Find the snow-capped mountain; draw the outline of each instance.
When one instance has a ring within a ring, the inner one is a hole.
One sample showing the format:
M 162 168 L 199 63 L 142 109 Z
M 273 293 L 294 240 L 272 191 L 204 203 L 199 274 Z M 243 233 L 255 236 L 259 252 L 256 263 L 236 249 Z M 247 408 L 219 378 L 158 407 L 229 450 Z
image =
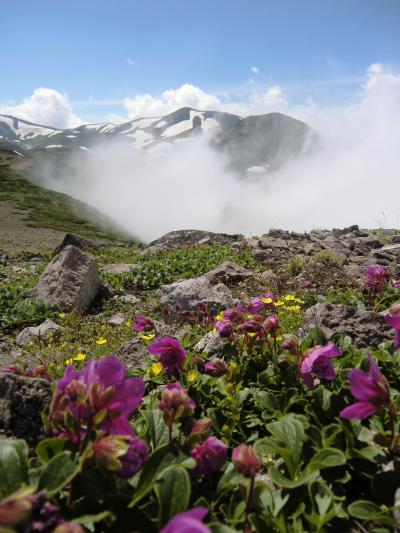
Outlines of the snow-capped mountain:
M 279 167 L 282 163 L 300 154 L 310 146 L 316 137 L 312 129 L 302 122 L 280 113 L 270 113 L 265 115 L 249 116 L 244 118 L 228 113 L 213 111 L 200 111 L 185 107 L 164 116 L 149 118 L 140 118 L 117 125 L 109 123 L 89 124 L 69 129 L 59 129 L 36 124 L 7 115 L 0 115 L 0 148 L 27 155 L 36 155 L 59 152 L 63 154 L 72 150 L 90 150 L 102 142 L 117 140 L 136 148 L 150 151 L 168 146 L 172 148 L 189 137 L 204 135 L 212 147 L 228 154 L 232 168 L 242 173 L 250 172 L 262 172 Z

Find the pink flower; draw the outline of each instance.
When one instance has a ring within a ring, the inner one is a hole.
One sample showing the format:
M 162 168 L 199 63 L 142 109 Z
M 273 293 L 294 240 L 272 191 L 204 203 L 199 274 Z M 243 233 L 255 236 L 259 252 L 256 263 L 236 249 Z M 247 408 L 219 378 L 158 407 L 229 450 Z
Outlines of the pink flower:
M 314 387 L 314 380 L 312 374 L 316 374 L 319 378 L 331 381 L 335 379 L 336 374 L 332 364 L 331 358 L 342 356 L 342 351 L 337 346 L 332 343 L 329 343 L 324 346 L 318 346 L 310 350 L 306 355 L 302 362 L 300 372 L 306 384 L 310 389 Z
M 93 444 L 92 448 L 96 459 L 104 469 L 115 472 L 118 477 L 125 478 L 130 478 L 141 469 L 148 457 L 148 448 L 146 443 L 136 437 L 129 437 L 112 435 L 98 438 Z
M 57 383 L 56 392 L 51 405 L 50 414 L 50 420 L 55 430 L 74 441 L 79 440 L 81 436 L 65 424 L 67 419 L 74 419 L 74 427 L 82 431 L 89 427 L 102 429 L 111 434 L 135 436 L 129 423 L 129 419 L 141 401 L 143 396 L 145 387 L 144 382 L 141 378 L 134 377 L 130 378 L 125 378 L 125 367 L 116 356 L 108 356 L 98 360 L 89 360 L 85 369 L 80 371 L 75 371 L 72 366 L 68 366 L 64 375 Z
M 254 451 L 252 447 L 244 444 L 241 444 L 235 448 L 232 453 L 232 459 L 235 469 L 246 477 L 253 478 L 259 471 L 261 467 L 261 461 L 257 454 Z
M 164 371 L 167 376 L 179 376 L 183 371 L 183 363 L 186 357 L 186 351 L 178 340 L 169 336 L 155 339 L 153 343 L 148 348 L 149 352 L 154 355 L 158 355 Z
M 387 314 L 384 316 L 386 323 L 387 323 L 395 330 L 394 347 L 396 349 L 400 348 L 400 311 L 399 311 L 395 314 Z
M 198 507 L 177 515 L 172 518 L 168 523 L 159 533 L 211 533 L 210 529 L 202 523 L 202 521 L 208 513 L 208 508 Z
M 138 331 L 153 331 L 154 329 L 154 322 L 150 319 L 144 316 L 140 316 L 135 318 L 135 325 L 133 326 L 133 330 Z
M 366 285 L 374 294 L 381 292 L 388 284 L 390 280 L 391 275 L 389 270 L 385 267 L 380 265 L 372 265 L 365 268 L 364 271 L 367 277 L 366 281 Z
M 275 315 L 271 315 L 266 318 L 263 324 L 263 327 L 266 333 L 271 335 L 272 337 L 276 337 L 278 332 L 279 331 L 281 327 L 277 316 Z
M 387 380 L 380 371 L 371 355 L 369 353 L 369 373 L 367 374 L 360 369 L 355 369 L 350 372 L 348 377 L 352 395 L 359 401 L 341 411 L 340 415 L 345 418 L 352 419 L 364 419 L 377 413 L 385 406 L 389 405 L 390 401 L 390 388 Z
M 191 456 L 197 461 L 196 473 L 203 475 L 209 480 L 212 476 L 213 472 L 218 470 L 223 466 L 226 461 L 227 455 L 227 446 L 217 438 L 212 436 L 207 438 L 204 442 L 196 445 L 191 451 Z

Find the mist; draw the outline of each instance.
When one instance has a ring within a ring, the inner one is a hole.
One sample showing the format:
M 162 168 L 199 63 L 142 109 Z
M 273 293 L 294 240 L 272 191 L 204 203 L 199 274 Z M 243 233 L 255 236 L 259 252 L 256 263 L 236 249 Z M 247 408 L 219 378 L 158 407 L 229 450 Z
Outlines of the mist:
M 93 151 L 74 154 L 62 171 L 53 167 L 41 168 L 42 183 L 48 187 L 68 194 L 98 208 L 121 225 L 130 233 L 147 242 L 171 230 L 184 229 L 201 229 L 213 231 L 257 235 L 267 232 L 270 227 L 299 231 L 321 228 L 341 227 L 358 223 L 362 228 L 399 226 L 400 198 L 400 76 L 377 65 L 372 65 L 355 101 L 333 108 L 314 105 L 288 107 L 285 111 L 288 115 L 303 120 L 320 134 L 320 143 L 316 150 L 288 163 L 273 173 L 241 177 L 229 170 L 227 157 L 209 147 L 208 137 L 188 139 L 174 146 L 166 145 L 147 152 L 116 142 L 99 144 Z

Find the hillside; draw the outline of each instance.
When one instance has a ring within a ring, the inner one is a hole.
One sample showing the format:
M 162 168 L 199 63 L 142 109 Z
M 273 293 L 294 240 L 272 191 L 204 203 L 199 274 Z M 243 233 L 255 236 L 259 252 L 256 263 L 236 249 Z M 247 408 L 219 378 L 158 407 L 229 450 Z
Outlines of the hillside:
M 0 249 L 7 251 L 20 249 L 29 250 L 39 248 L 51 248 L 60 243 L 67 231 L 98 241 L 116 242 L 129 238 L 114 222 L 92 207 L 67 195 L 55 192 L 36 185 L 23 178 L 13 170 L 10 166 L 17 157 L 15 154 L 0 150 Z

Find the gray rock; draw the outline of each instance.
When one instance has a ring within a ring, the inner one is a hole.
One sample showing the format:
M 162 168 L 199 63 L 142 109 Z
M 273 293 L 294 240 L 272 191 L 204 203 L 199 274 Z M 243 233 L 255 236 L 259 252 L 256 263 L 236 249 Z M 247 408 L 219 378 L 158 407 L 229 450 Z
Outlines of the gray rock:
M 128 370 L 128 371 L 132 371 L 133 369 L 140 368 L 143 364 L 149 357 L 149 353 L 147 347 L 140 338 L 141 337 L 137 337 L 132 340 L 125 342 L 122 347 L 118 350 L 116 354 L 119 359 L 124 363 Z
M 96 259 L 92 256 L 82 251 L 74 246 L 66 246 L 62 252 L 51 261 L 40 278 L 37 288 L 37 299 L 45 303 L 56 307 L 63 311 L 78 310 L 85 310 L 91 306 L 99 291 L 103 284 L 96 270 Z
M 117 313 L 108 320 L 108 325 L 115 327 L 124 324 L 125 320 L 125 318 L 123 314 L 121 313 Z
M 59 254 L 66 246 L 72 245 L 83 250 L 87 250 L 101 247 L 102 245 L 97 244 L 93 242 L 78 236 L 70 233 L 67 233 L 64 238 L 63 242 L 55 249 L 55 254 Z
M 262 236 L 259 242 L 262 249 L 283 249 L 288 250 L 289 246 L 287 241 L 280 238 L 273 238 L 269 236 L 265 235 L 263 236 Z
M 203 352 L 211 356 L 220 356 L 224 354 L 225 350 L 229 345 L 229 341 L 221 337 L 218 333 L 214 332 L 209 332 L 194 346 L 194 350 L 197 351 Z
M 232 235 L 220 233 L 216 233 L 200 230 L 179 230 L 170 232 L 155 240 L 150 243 L 149 247 L 153 248 L 158 246 L 162 248 L 174 248 L 184 246 L 200 244 L 204 244 L 208 242 L 212 243 L 227 244 L 243 239 L 243 236 L 238 234 Z
M 165 319 L 168 321 L 180 320 L 183 316 L 181 312 L 195 309 L 197 303 L 205 303 L 210 312 L 217 312 L 221 309 L 233 305 L 233 296 L 230 290 L 224 284 L 220 283 L 213 285 L 204 277 L 199 277 L 161 286 L 161 294 L 160 305 L 165 315 Z
M 34 342 L 40 339 L 48 339 L 50 334 L 56 334 L 61 332 L 62 327 L 57 324 L 48 318 L 47 320 L 40 325 L 36 327 L 26 327 L 17 335 L 16 340 L 16 344 L 22 347 L 27 345 L 31 342 Z
M 218 283 L 232 283 L 242 281 L 251 277 L 252 277 L 252 273 L 240 266 L 230 261 L 225 261 L 215 269 L 204 274 L 203 277 L 209 281 L 210 283 L 214 285 Z
M 123 294 L 117 297 L 117 298 L 123 302 L 131 304 L 135 304 L 140 302 L 140 299 L 134 295 L 130 294 Z
M 0 433 L 8 437 L 22 438 L 27 440 L 30 445 L 35 445 L 43 435 L 43 424 L 41 416 L 45 408 L 50 405 L 52 393 L 50 384 L 45 380 L 16 375 L 8 373 L 0 373 Z
M 300 333 L 303 337 L 314 327 L 318 326 L 323 330 L 328 340 L 332 338 L 335 333 L 339 333 L 347 335 L 351 337 L 353 342 L 357 347 L 362 348 L 368 347 L 377 348 L 380 343 L 392 339 L 393 335 L 391 328 L 385 322 L 383 317 L 376 313 L 364 310 L 359 310 L 348 305 L 324 303 L 318 303 L 310 308 L 306 311 Z

